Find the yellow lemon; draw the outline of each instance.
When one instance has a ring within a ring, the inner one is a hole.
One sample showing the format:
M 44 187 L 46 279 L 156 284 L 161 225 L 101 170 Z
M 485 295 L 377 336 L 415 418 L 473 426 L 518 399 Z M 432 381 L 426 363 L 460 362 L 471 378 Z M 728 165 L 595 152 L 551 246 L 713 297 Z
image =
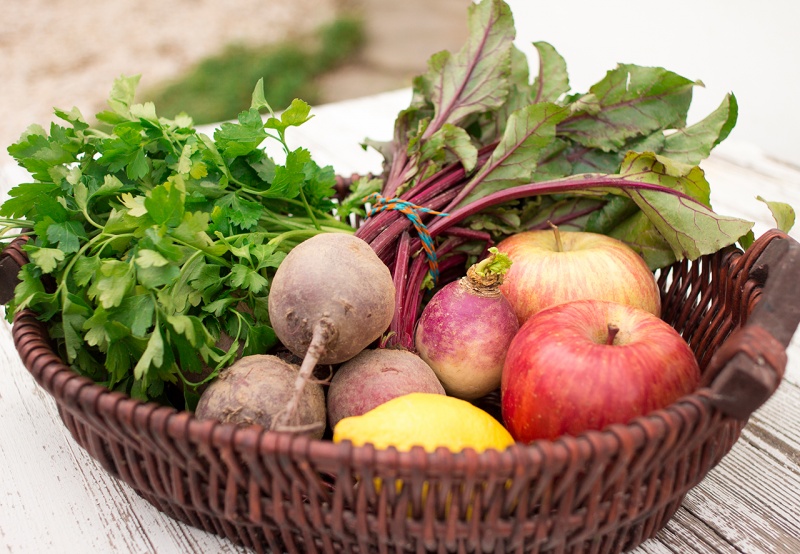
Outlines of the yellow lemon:
M 420 393 L 411 393 L 393 399 L 361 415 L 344 418 L 338 422 L 334 429 L 333 442 L 350 440 L 354 446 L 361 446 L 371 442 L 377 450 L 393 446 L 400 451 L 407 451 L 417 444 L 429 452 L 433 452 L 439 447 L 445 447 L 454 452 L 469 448 L 479 452 L 489 449 L 501 450 L 513 444 L 515 440 L 499 422 L 486 412 L 466 401 L 438 394 Z

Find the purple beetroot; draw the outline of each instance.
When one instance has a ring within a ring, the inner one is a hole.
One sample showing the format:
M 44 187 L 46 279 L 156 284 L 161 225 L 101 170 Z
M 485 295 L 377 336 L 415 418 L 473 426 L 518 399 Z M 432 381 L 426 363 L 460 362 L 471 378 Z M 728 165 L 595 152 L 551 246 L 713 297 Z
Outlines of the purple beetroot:
M 419 392 L 445 395 L 445 391 L 431 368 L 417 355 L 407 350 L 383 348 L 365 350 L 350 360 L 341 365 L 332 378 L 327 397 L 327 412 L 329 424 L 332 429 L 342 418 L 360 415 L 396 397 L 410 393 Z
M 467 276 L 446 285 L 435 294 L 423 311 L 418 322 L 415 335 L 415 346 L 420 356 L 434 371 L 449 395 L 468 400 L 479 398 L 499 387 L 503 365 L 508 347 L 519 328 L 518 320 L 511 306 L 499 289 L 504 275 L 511 264 L 511 260 L 495 248 L 490 248 L 490 256 L 469 268 Z
M 281 414 L 272 424 L 272 429 L 291 431 L 298 426 L 298 409 L 307 383 L 311 382 L 314 367 L 318 364 L 337 364 L 352 358 L 374 341 L 388 328 L 394 313 L 395 287 L 389 270 L 365 241 L 348 234 L 334 233 L 322 233 L 304 241 L 290 251 L 277 270 L 270 289 L 268 308 L 270 321 L 279 340 L 296 356 L 303 358 L 295 383 L 295 391 Z

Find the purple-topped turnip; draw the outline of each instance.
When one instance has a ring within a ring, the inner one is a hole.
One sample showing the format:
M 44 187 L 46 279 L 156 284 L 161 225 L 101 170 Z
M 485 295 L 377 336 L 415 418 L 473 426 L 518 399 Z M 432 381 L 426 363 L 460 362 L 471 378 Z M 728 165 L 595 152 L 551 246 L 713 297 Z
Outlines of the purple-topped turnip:
M 509 257 L 490 247 L 490 256 L 469 268 L 466 276 L 446 285 L 435 294 L 423 311 L 419 319 L 415 335 L 415 346 L 421 357 L 432 367 L 448 394 L 467 400 L 479 398 L 499 387 L 506 352 L 511 341 L 519 328 L 518 320 L 509 302 L 501 293 L 499 287 L 511 263 Z
M 317 364 L 336 364 L 351 359 L 383 334 L 390 324 L 394 313 L 395 287 L 389 270 L 365 241 L 348 234 L 334 233 L 323 233 L 306 240 L 291 250 L 276 271 L 270 290 L 268 310 L 271 324 L 279 340 L 293 353 L 303 359 L 296 382 L 296 391 L 274 428 L 278 430 L 291 430 L 295 423 L 296 410 L 304 388 Z

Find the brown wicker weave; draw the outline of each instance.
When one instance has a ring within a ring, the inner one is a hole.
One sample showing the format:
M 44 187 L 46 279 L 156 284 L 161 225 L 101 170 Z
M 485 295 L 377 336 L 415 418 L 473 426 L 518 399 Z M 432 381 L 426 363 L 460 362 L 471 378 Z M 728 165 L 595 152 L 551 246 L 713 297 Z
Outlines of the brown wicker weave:
M 663 317 L 690 342 L 703 368 L 706 387 L 667 408 L 630 423 L 579 436 L 482 453 L 377 451 L 287 434 L 197 420 L 191 414 L 140 402 L 94 384 L 67 368 L 50 347 L 46 330 L 29 311 L 16 316 L 12 335 L 24 363 L 41 386 L 55 398 L 61 417 L 76 441 L 110 473 L 132 486 L 142 497 L 172 517 L 261 551 L 287 552 L 421 552 L 614 552 L 630 549 L 658 532 L 678 508 L 684 497 L 731 448 L 748 418 L 778 387 L 786 362 L 785 350 L 800 320 L 800 299 L 792 292 L 800 275 L 800 244 L 779 232 L 770 232 L 758 239 L 745 255 L 732 247 L 694 263 L 680 262 L 658 276 L 664 299 Z M 17 259 L 18 244 L 3 251 L 4 260 Z M 376 477 L 391 484 L 376 488 Z

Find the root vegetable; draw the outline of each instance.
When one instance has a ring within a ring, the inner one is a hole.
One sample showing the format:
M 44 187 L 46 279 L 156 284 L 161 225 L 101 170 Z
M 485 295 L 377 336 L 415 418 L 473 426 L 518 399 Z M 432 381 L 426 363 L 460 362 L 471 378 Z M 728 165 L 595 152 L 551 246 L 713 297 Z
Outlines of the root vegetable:
M 242 358 L 221 372 L 200 397 L 195 413 L 199 419 L 210 419 L 239 424 L 258 424 L 273 430 L 279 417 L 296 391 L 295 384 L 300 366 L 288 363 L 273 355 L 251 355 Z M 306 432 L 315 438 L 321 438 L 325 430 L 326 418 L 325 398 L 321 385 L 308 381 L 296 408 L 294 429 L 299 432 Z
M 328 392 L 327 404 L 329 425 L 332 429 L 341 418 L 360 415 L 396 397 L 415 392 L 430 393 L 445 395 L 445 391 L 432 369 L 417 355 L 406 350 L 381 348 L 373 350 L 365 350 L 341 366 L 333 376 Z
M 429 364 L 443 385 L 448 394 L 467 400 L 476 399 L 498 388 L 508 346 L 519 328 L 518 320 L 511 305 L 501 293 L 499 287 L 507 270 L 511 265 L 511 259 L 491 247 L 489 257 L 470 268 L 467 275 L 458 281 L 447 284 L 435 294 L 421 314 L 415 334 L 415 345 L 422 359 Z
M 269 299 L 269 314 L 271 323 L 278 338 L 289 350 L 303 359 L 296 381 L 296 389 L 278 423 L 278 429 L 290 429 L 296 424 L 295 413 L 304 388 L 317 364 L 335 364 L 349 360 L 378 338 L 390 325 L 394 312 L 395 289 L 390 272 L 365 241 L 348 234 L 324 233 L 307 240 L 294 248 L 279 266 L 272 283 Z

